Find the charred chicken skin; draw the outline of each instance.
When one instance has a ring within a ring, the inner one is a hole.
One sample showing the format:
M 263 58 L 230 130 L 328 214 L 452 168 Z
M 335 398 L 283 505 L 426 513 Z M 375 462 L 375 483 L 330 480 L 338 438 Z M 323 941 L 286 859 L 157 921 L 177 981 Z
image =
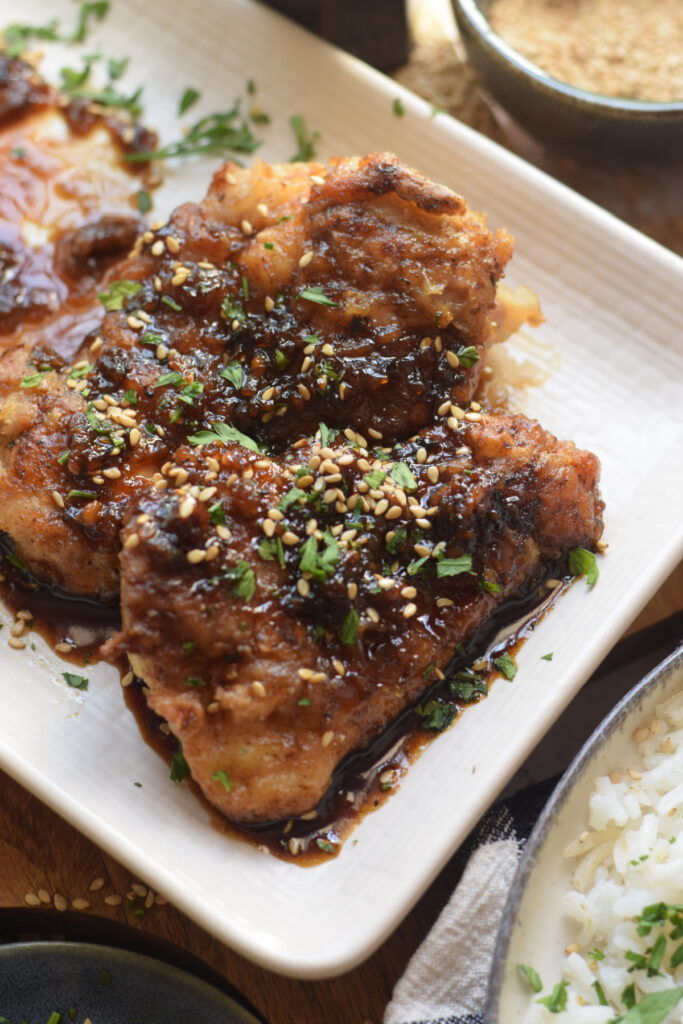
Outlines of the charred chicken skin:
M 356 433 L 304 443 L 283 459 L 206 437 L 199 447 L 178 450 L 173 465 L 183 469 L 183 486 L 143 496 L 124 532 L 121 597 L 123 632 L 110 645 L 109 654 L 127 654 L 136 673 L 146 682 L 149 706 L 168 722 L 199 785 L 211 802 L 233 820 L 255 823 L 308 812 L 322 799 L 341 757 L 372 739 L 447 668 L 455 649 L 502 601 L 533 586 L 574 546 L 594 547 L 602 529 L 597 459 L 520 418 L 469 413 L 466 418 L 447 417 L 409 441 L 377 449 Z
M 101 299 L 109 312 L 68 365 L 46 351 L 31 353 L 27 347 L 0 360 L 0 483 L 6 496 L 0 508 L 0 529 L 13 538 L 19 556 L 33 573 L 74 593 L 110 596 L 117 591 L 119 536 L 130 498 L 146 487 L 169 485 L 163 467 L 190 435 L 221 422 L 280 452 L 294 438 L 313 433 L 321 420 L 332 427 L 350 426 L 388 444 L 408 437 L 432 421 L 444 399 L 465 405 L 473 395 L 495 327 L 496 283 L 511 252 L 511 240 L 504 231 L 494 236 L 457 196 L 402 166 L 394 157 L 382 154 L 364 158 L 243 170 L 230 163 L 219 171 L 203 204 L 182 206 L 164 227 L 142 233 L 129 260 L 117 266 Z M 97 573 L 88 572 L 89 559 L 73 561 L 66 553 L 79 546 L 97 553 Z M 40 451 L 40 474 L 24 468 L 29 452 Z

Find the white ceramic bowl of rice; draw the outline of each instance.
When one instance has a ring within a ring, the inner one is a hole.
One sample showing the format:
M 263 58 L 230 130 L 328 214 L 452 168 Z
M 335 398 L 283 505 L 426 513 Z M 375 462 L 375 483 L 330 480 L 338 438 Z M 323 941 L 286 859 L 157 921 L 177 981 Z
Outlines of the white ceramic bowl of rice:
M 530 837 L 511 889 L 497 941 L 485 1020 L 487 1024 L 604 1024 L 618 1020 L 626 1024 L 683 1023 L 683 645 L 645 678 L 617 706 L 592 735 L 561 780 Z

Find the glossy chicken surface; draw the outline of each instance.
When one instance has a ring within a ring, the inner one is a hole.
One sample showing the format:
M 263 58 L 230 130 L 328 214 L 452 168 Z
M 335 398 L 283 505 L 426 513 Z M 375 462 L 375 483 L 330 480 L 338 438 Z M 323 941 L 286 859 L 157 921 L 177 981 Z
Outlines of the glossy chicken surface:
M 108 311 L 98 331 L 92 332 L 67 366 L 44 350 L 38 359 L 26 349 L 0 360 L 0 481 L 6 496 L 0 511 L 0 529 L 14 539 L 18 555 L 32 572 L 72 593 L 110 596 L 117 591 L 119 532 L 126 518 L 129 499 L 147 486 L 166 486 L 161 469 L 187 437 L 218 422 L 236 428 L 277 451 L 324 423 L 366 431 L 371 439 L 391 443 L 430 423 L 444 398 L 466 403 L 474 393 L 498 313 L 495 284 L 512 249 L 505 231 L 493 236 L 458 196 L 427 181 L 386 153 L 363 158 L 242 170 L 230 164 L 218 171 L 204 203 L 180 207 L 167 226 L 141 234 L 130 259 L 114 269 L 101 299 Z M 89 573 L 89 561 L 62 557 L 82 542 L 84 550 L 97 549 L 97 572 Z M 40 475 L 23 466 L 35 467 L 32 451 L 40 450 Z
M 110 645 L 110 653 L 127 653 L 135 672 L 146 682 L 150 707 L 168 722 L 200 787 L 229 818 L 245 822 L 265 821 L 309 812 L 321 799 L 342 756 L 372 739 L 446 668 L 455 650 L 506 598 L 530 588 L 573 547 L 594 547 L 602 530 L 597 458 L 553 438 L 534 423 L 520 418 L 449 412 L 410 441 L 376 449 L 355 432 L 306 443 L 275 459 L 232 442 L 211 441 L 177 451 L 166 478 L 183 471 L 183 485 L 144 496 L 124 532 L 121 599 L 124 632 Z

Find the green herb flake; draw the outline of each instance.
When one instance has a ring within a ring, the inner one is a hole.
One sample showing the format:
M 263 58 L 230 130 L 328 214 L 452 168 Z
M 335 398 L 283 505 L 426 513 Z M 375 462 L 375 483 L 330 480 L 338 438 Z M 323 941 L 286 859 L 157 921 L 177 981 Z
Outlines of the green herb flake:
M 472 570 L 472 555 L 465 554 L 456 558 L 444 558 L 437 562 L 436 570 L 437 578 L 449 577 L 471 572 Z
M 327 447 L 335 440 L 339 433 L 339 431 L 328 427 L 323 422 L 319 422 L 319 427 L 321 443 L 323 447 Z
M 569 567 L 569 571 L 572 576 L 586 575 L 586 582 L 589 587 L 593 587 L 597 580 L 599 575 L 599 571 L 596 558 L 594 554 L 586 549 L 582 548 L 576 548 L 569 552 L 568 563 Z
M 403 490 L 412 491 L 417 489 L 417 482 L 413 474 L 407 465 L 402 462 L 396 462 L 390 471 L 390 475 L 394 480 Z
M 308 132 L 304 119 L 301 115 L 293 115 L 290 119 L 290 125 L 294 134 L 298 149 L 296 153 L 290 158 L 290 162 L 306 162 L 312 160 L 316 154 L 315 146 L 320 137 L 320 133 L 316 131 Z
M 297 705 L 307 707 L 311 705 L 311 701 L 309 698 L 305 697 L 297 701 Z
M 143 215 L 149 212 L 152 208 L 152 200 L 150 194 L 145 190 L 139 190 L 135 195 L 137 209 Z
M 232 783 L 226 772 L 221 769 L 211 774 L 211 779 L 214 781 L 220 782 L 226 793 L 230 792 L 232 788 Z
M 224 423 L 217 422 L 212 424 L 212 431 L 203 430 L 194 435 L 188 437 L 189 443 L 196 446 L 216 442 L 224 443 L 235 442 L 252 451 L 257 452 L 262 451 L 256 441 L 244 434 L 236 428 Z
M 244 374 L 243 369 L 240 363 L 236 361 L 232 361 L 223 367 L 220 372 L 220 376 L 229 381 L 238 391 L 243 386 Z
M 477 348 L 474 346 L 461 347 L 456 353 L 460 364 L 463 368 L 470 368 L 478 362 L 480 358 Z
M 340 304 L 325 296 L 320 286 L 311 286 L 303 289 L 299 294 L 299 298 L 307 300 L 323 306 L 338 308 Z
M 542 982 L 540 977 L 533 967 L 525 964 L 518 963 L 517 968 L 521 975 L 536 993 L 540 992 L 542 989 Z
M 170 385 L 174 387 L 181 383 L 185 383 L 185 379 L 182 373 L 178 371 L 170 371 L 163 374 L 159 377 L 154 385 L 155 388 L 157 388 Z
M 255 575 L 250 563 L 244 560 L 240 560 L 234 569 L 228 570 L 227 575 L 235 581 L 232 590 L 234 598 L 243 598 L 246 602 L 251 600 L 255 591 Z
M 173 755 L 171 761 L 170 780 L 178 783 L 182 782 L 189 773 L 190 769 L 183 753 L 182 743 L 178 739 L 176 750 Z
M 32 26 L 24 24 L 14 23 L 6 27 L 2 33 L 3 49 L 7 56 L 12 57 L 18 56 L 26 50 L 31 39 L 37 39 L 55 41 L 59 39 L 58 29 L 59 23 L 55 19 L 48 24 L 40 26 Z
M 405 114 L 405 109 L 404 105 L 402 101 L 399 97 L 395 97 L 393 101 L 392 106 L 392 110 L 395 116 L 399 117 L 403 117 Z
M 129 62 L 129 57 L 125 57 L 118 60 L 110 57 L 107 63 L 109 81 L 114 81 L 120 79 L 124 74 Z
M 70 450 L 66 450 L 61 453 L 57 460 L 58 464 L 65 465 L 68 461 L 70 454 Z
M 237 99 L 229 110 L 210 114 L 201 118 L 185 131 L 182 138 L 156 150 L 127 153 L 125 159 L 129 162 L 148 162 L 153 160 L 179 158 L 194 155 L 207 155 L 220 156 L 230 152 L 251 153 L 260 145 L 260 140 L 254 136 L 246 121 L 240 117 L 240 103 Z
M 81 3 L 76 30 L 71 38 L 71 42 L 81 42 L 85 41 L 90 25 L 91 18 L 100 21 L 105 17 L 109 9 L 109 0 L 86 0 L 86 2 Z
M 197 645 L 195 641 L 187 641 L 182 645 L 182 649 L 185 655 L 190 656 L 195 650 Z
M 325 852 L 330 854 L 335 853 L 336 849 L 334 845 L 328 840 L 318 837 L 316 840 L 316 844 L 319 849 Z
M 275 245 L 271 242 L 267 241 L 263 243 L 263 247 L 268 250 L 273 250 Z
M 549 652 L 541 657 L 541 660 L 550 661 L 554 660 L 553 659 L 553 653 L 555 652 Z
M 39 386 L 46 375 L 53 371 L 50 369 L 40 371 L 36 371 L 24 377 L 20 383 L 20 388 L 25 389 L 31 389 Z M 29 370 L 33 368 L 29 366 Z
M 13 147 L 11 150 L 11 154 L 12 158 L 19 161 L 24 159 L 27 155 L 27 151 L 22 147 Z
M 186 678 L 184 684 L 185 686 L 196 687 L 202 687 L 206 685 L 206 682 L 202 678 L 197 676 L 191 675 Z
M 307 493 L 294 485 L 286 494 L 279 503 L 277 507 L 279 510 L 284 511 L 297 502 L 308 497 Z
M 363 479 L 372 490 L 379 488 L 387 476 L 386 472 L 375 470 L 366 474 Z
M 178 111 L 178 115 L 181 116 L 195 104 L 200 98 L 201 94 L 194 87 L 187 87 L 184 91 L 179 102 Z
M 341 627 L 338 632 L 339 639 L 341 640 L 342 644 L 350 646 L 356 643 L 359 619 L 358 613 L 355 608 L 350 608 L 345 617 Z
M 501 656 L 493 660 L 493 664 L 496 666 L 506 679 L 511 680 L 514 678 L 517 673 L 518 668 L 516 664 L 507 652 L 504 652 Z
M 551 994 L 542 998 L 537 1000 L 538 1003 L 546 1006 L 549 1011 L 553 1013 L 558 1013 L 564 1011 L 566 1007 L 568 981 L 560 981 L 555 985 Z
M 61 1020 L 61 1015 L 57 1012 L 52 1012 L 47 1020 L 47 1024 L 60 1024 Z
M 387 551 L 391 554 L 397 554 L 403 547 L 407 539 L 407 533 L 406 529 L 402 527 L 399 527 L 393 532 L 393 536 L 386 541 L 386 545 Z
M 85 490 L 79 490 L 75 489 L 68 492 L 66 496 L 66 500 L 77 499 L 95 500 L 97 497 L 97 493 Z
M 596 981 L 591 984 L 597 995 L 599 1004 L 603 1006 L 609 1005 L 607 1000 L 603 989 L 599 981 Z
M 289 365 L 289 360 L 285 354 L 278 348 L 275 352 L 276 367 L 278 371 L 282 371 L 286 369 Z
M 89 680 L 85 677 L 69 672 L 63 672 L 62 675 L 68 686 L 80 690 L 86 690 L 88 687 Z
M 102 304 L 107 312 L 121 310 L 123 309 L 127 299 L 135 295 L 141 290 L 142 286 L 140 282 L 128 280 L 117 280 L 112 282 L 106 292 L 98 293 L 98 299 Z
M 163 303 L 171 309 L 177 312 L 182 310 L 182 307 L 171 297 L 167 295 L 161 295 L 161 302 Z
M 651 993 L 643 998 L 639 1003 L 633 1005 L 621 1019 L 619 1024 L 661 1024 L 670 1012 L 678 1003 L 683 996 L 683 986 L 667 989 Z
M 421 724 L 424 729 L 436 732 L 442 732 L 452 723 L 456 716 L 457 712 L 456 706 L 445 701 L 440 698 L 436 698 L 423 704 L 419 704 L 415 709 L 415 713 L 422 719 Z

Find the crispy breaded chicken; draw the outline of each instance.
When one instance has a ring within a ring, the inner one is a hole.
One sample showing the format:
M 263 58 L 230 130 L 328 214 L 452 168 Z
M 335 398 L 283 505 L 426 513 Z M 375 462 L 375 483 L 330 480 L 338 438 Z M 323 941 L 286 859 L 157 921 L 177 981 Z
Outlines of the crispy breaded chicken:
M 363 437 L 308 442 L 283 458 L 207 439 L 205 446 L 178 450 L 173 463 L 188 475 L 180 488 L 144 496 L 124 532 L 121 601 L 124 632 L 109 646 L 109 654 L 127 653 L 134 670 L 146 684 L 149 706 L 168 722 L 203 793 L 228 817 L 241 822 L 262 822 L 309 812 L 321 800 L 342 757 L 367 743 L 424 691 L 434 671 L 446 669 L 455 649 L 508 597 L 528 591 L 575 546 L 594 547 L 602 530 L 597 459 L 520 418 L 471 414 L 471 419 L 445 420 L 391 449 L 372 450 Z
M 28 63 L 0 53 L 0 349 L 15 343 L 50 345 L 69 357 L 103 316 L 96 294 L 104 275 L 115 260 L 125 257 L 142 229 L 135 198 L 149 174 L 135 165 L 124 164 L 125 152 L 154 145 L 155 135 L 127 122 L 123 113 L 111 114 L 81 100 L 68 102 L 57 90 L 46 84 Z
M 114 270 L 103 300 L 108 311 L 97 334 L 91 334 L 68 366 L 42 349 L 40 363 L 25 350 L 0 362 L 0 481 L 5 495 L 0 510 L 0 530 L 12 537 L 30 572 L 73 593 L 109 596 L 116 591 L 119 536 L 131 498 L 148 486 L 167 487 L 166 463 L 187 438 L 218 423 L 239 430 L 277 450 L 316 429 L 319 422 L 368 432 L 370 438 L 392 444 L 430 422 L 444 401 L 468 402 L 475 389 L 494 327 L 496 284 L 512 248 L 505 231 L 493 236 L 457 195 L 430 183 L 386 153 L 363 158 L 242 170 L 231 164 L 218 171 L 204 203 L 180 207 L 166 227 L 141 235 L 132 258 Z M 36 451 L 40 452 L 41 473 L 26 478 Z M 97 572 L 89 572 L 91 549 L 97 551 Z M 85 558 L 66 556 L 81 545 Z

